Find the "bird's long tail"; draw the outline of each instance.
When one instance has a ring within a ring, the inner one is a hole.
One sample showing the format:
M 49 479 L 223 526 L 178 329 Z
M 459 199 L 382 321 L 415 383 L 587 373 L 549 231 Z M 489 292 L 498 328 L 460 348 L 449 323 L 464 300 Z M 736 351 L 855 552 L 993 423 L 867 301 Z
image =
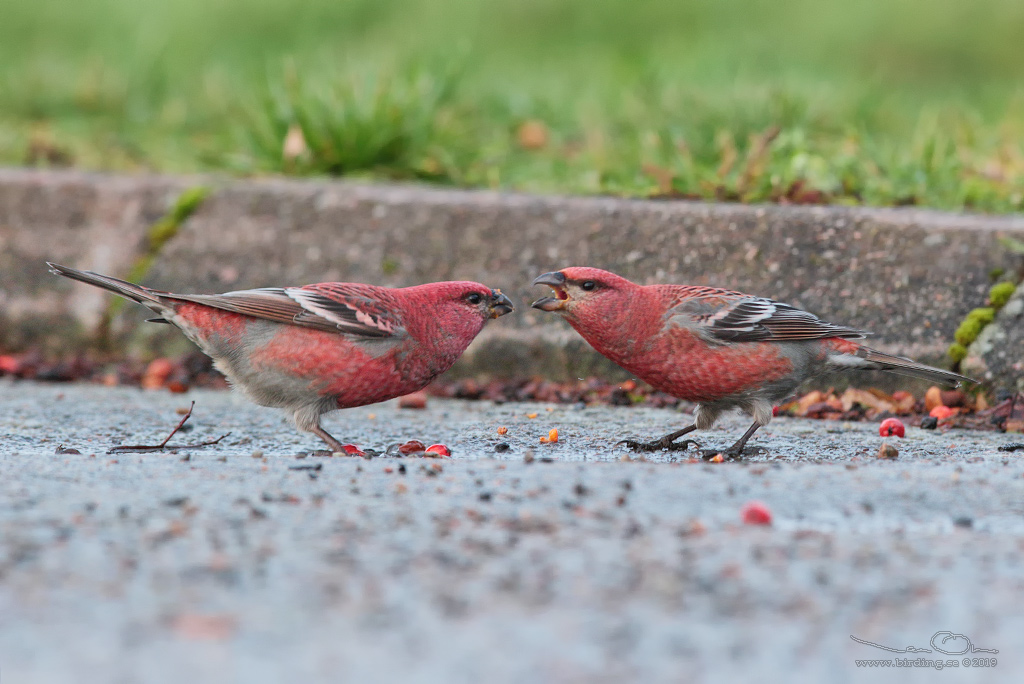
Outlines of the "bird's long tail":
M 976 384 L 975 380 L 956 373 L 922 364 L 907 358 L 888 354 L 863 346 L 859 346 L 855 352 L 832 355 L 828 359 L 834 366 L 839 367 L 869 370 L 880 370 L 911 377 L 918 378 L 934 383 L 955 386 L 963 383 Z
M 53 273 L 111 291 L 133 301 L 147 305 L 163 305 L 156 291 L 110 276 L 104 275 L 89 271 L 83 271 L 48 262 L 49 270 Z

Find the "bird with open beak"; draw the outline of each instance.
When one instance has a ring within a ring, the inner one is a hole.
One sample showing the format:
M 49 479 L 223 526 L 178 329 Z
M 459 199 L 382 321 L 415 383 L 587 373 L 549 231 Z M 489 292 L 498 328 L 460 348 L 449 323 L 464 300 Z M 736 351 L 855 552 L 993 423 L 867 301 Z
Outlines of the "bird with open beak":
M 299 429 L 319 436 L 334 453 L 345 453 L 344 445 L 321 427 L 320 416 L 330 411 L 376 403 L 420 390 L 453 365 L 488 321 L 514 311 L 512 302 L 503 293 L 476 282 L 440 282 L 404 288 L 391 288 L 353 283 L 323 283 L 303 286 L 254 289 L 217 294 L 176 294 L 154 290 L 112 277 L 48 263 L 53 273 L 105 289 L 148 307 L 160 317 L 151 321 L 175 325 L 209 357 L 230 382 L 259 405 L 286 409 Z
M 817 375 L 836 370 L 882 370 L 944 384 L 974 382 L 967 377 L 871 349 L 857 342 L 869 333 L 823 321 L 812 314 L 769 299 L 711 287 L 678 285 L 639 285 L 607 271 L 583 266 L 542 274 L 533 283 L 550 287 L 554 295 L 538 299 L 532 307 L 560 315 L 599 352 L 653 387 L 677 398 L 697 403 L 694 423 L 652 442 L 620 441 L 637 451 L 686 449 L 693 440 L 675 441 L 690 432 L 711 427 L 723 411 L 740 408 L 755 421 L 742 437 L 727 450 L 704 450 L 704 456 L 740 457 L 749 438 L 772 419 L 774 405 L 791 394 L 802 382 Z

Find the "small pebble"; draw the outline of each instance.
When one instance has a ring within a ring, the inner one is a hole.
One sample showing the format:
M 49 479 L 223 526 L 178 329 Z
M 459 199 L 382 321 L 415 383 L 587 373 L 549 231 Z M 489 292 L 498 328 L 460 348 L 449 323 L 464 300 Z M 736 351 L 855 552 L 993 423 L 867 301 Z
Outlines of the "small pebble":
M 883 459 L 894 459 L 898 458 L 899 452 L 895 447 L 887 443 L 883 443 L 880 447 L 876 455 L 876 458 Z

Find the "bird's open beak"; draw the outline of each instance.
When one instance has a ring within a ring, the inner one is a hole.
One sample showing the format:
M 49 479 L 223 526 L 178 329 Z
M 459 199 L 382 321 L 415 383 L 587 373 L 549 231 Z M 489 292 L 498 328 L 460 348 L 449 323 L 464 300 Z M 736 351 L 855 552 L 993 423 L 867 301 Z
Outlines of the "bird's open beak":
M 551 312 L 562 310 L 570 298 L 565 286 L 566 282 L 566 278 L 561 272 L 550 272 L 541 275 L 533 281 L 533 285 L 547 285 L 553 289 L 555 297 L 545 297 L 537 300 L 531 306 L 542 311 Z
M 491 318 L 497 318 L 501 316 L 512 312 L 514 308 L 512 301 L 505 295 L 498 290 L 492 290 L 492 295 L 490 300 L 489 309 Z

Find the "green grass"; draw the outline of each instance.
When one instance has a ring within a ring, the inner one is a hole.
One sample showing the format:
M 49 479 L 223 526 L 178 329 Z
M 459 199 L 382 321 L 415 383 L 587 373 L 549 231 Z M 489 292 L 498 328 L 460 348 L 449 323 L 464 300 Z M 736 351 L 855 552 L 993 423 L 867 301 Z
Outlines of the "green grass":
M 902 205 L 1003 212 L 1024 211 L 1024 4 L 1017 0 L 865 0 L 855 3 L 824 0 L 281 0 L 0 0 L 0 164 L 69 165 L 95 169 L 346 175 L 531 191 L 715 198 L 725 200 Z

